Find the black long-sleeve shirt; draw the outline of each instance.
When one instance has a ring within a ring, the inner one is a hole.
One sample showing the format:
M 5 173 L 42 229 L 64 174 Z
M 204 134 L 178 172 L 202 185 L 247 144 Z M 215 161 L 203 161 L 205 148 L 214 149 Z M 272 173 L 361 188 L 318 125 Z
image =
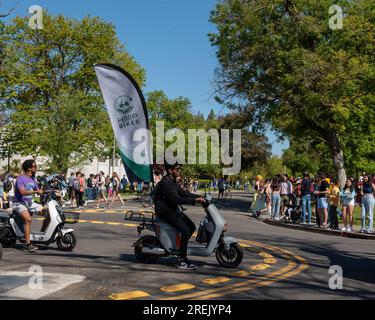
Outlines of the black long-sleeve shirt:
M 176 212 L 178 205 L 188 204 L 195 205 L 195 199 L 200 197 L 200 196 L 183 189 L 178 185 L 170 175 L 167 175 L 157 184 L 154 197 L 155 201 L 155 211 L 156 215 L 165 215 L 166 213 L 165 211 L 166 207 L 172 211 Z

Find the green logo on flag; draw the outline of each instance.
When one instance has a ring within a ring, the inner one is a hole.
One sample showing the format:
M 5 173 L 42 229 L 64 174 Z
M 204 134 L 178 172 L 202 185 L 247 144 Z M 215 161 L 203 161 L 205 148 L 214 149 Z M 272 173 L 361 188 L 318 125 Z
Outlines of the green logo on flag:
M 131 105 L 133 100 L 133 99 L 127 96 L 122 96 L 118 97 L 115 103 L 115 110 L 125 115 L 126 114 L 130 113 L 134 108 L 135 107 Z

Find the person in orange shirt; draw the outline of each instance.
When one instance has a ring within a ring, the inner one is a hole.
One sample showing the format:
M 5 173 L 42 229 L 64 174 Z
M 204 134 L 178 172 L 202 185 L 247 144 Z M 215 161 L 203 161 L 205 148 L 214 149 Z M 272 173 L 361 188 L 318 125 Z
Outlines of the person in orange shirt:
M 337 212 L 337 208 L 339 207 L 340 203 L 340 184 L 338 180 L 336 179 L 331 179 L 330 182 L 330 186 L 328 195 L 329 205 L 330 203 L 329 212 L 329 217 L 330 223 L 329 228 L 333 229 L 334 230 L 339 230 Z

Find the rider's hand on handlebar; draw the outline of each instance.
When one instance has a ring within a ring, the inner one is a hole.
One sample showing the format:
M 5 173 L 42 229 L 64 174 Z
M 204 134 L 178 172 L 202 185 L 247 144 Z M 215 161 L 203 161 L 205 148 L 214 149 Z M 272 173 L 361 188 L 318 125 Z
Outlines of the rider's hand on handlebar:
M 38 191 L 37 189 L 36 194 L 43 195 L 44 193 L 45 192 L 41 189 L 39 190 Z
M 202 198 L 196 198 L 196 202 L 202 203 L 206 203 L 208 201 L 206 199 L 201 197 Z

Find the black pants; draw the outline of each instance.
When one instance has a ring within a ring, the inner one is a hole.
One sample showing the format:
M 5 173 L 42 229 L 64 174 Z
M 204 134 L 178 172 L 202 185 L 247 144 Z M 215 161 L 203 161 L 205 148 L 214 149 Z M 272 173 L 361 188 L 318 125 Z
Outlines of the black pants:
M 157 216 L 172 226 L 181 233 L 180 252 L 180 259 L 187 259 L 187 252 L 188 242 L 191 237 L 195 231 L 196 228 L 194 223 L 193 223 L 188 216 L 181 212 L 174 212 L 168 208 L 165 207 L 161 208 L 157 205 L 155 209 L 156 212 L 160 212 Z
M 329 211 L 330 223 L 330 227 L 338 229 L 338 222 L 337 211 L 337 207 L 332 205 L 330 205 Z
M 83 199 L 84 195 L 84 192 L 81 192 L 75 191 L 77 206 L 78 207 L 83 207 L 84 203 Z

